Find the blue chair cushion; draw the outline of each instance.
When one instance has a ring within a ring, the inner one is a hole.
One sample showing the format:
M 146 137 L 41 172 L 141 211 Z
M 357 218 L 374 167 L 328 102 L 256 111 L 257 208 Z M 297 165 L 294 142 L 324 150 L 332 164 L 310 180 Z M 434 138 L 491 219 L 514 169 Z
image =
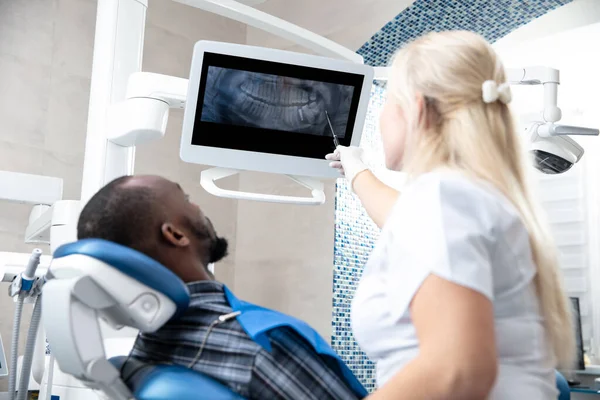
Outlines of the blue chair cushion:
M 122 379 L 132 392 L 136 400 L 162 400 L 185 399 L 228 400 L 242 400 L 244 399 L 220 383 L 200 373 L 181 366 L 171 365 L 156 365 L 144 363 L 135 359 L 121 356 L 112 358 L 109 360 L 117 369 L 122 370 Z M 122 368 L 126 360 L 127 362 L 126 368 Z
M 558 400 L 570 400 L 571 396 L 570 395 L 570 388 L 567 381 L 561 373 L 557 371 L 555 371 L 555 373 L 557 388 L 559 392 Z
M 269 332 L 285 327 L 291 329 L 306 341 L 352 390 L 360 398 L 367 397 L 368 392 L 340 357 L 322 337 L 311 327 L 303 321 L 284 314 L 237 299 L 228 288 L 224 287 L 226 297 L 233 311 L 241 312 L 236 319 L 250 337 L 267 351 L 271 351 Z
M 163 294 L 174 302 L 177 308 L 174 317 L 180 316 L 189 307 L 190 295 L 188 289 L 181 279 L 157 261 L 133 249 L 108 241 L 100 239 L 85 239 L 66 244 L 58 248 L 53 255 L 55 259 L 72 255 L 84 255 L 94 258 L 111 266 L 128 276 L 153 289 Z

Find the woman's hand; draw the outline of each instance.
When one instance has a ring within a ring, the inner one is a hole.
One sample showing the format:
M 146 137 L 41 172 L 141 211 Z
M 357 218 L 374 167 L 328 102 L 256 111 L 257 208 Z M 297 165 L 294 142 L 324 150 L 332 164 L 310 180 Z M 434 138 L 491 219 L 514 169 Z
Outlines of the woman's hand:
M 330 166 L 333 168 L 338 169 L 341 175 L 346 177 L 352 190 L 353 182 L 357 175 L 369 169 L 363 161 L 364 152 L 362 148 L 351 146 L 352 147 L 338 146 L 334 153 L 327 154 L 325 158 L 330 161 Z
M 381 182 L 368 168 L 363 161 L 364 155 L 363 149 L 354 146 L 348 147 L 342 146 L 338 146 L 335 152 L 327 155 L 326 159 L 330 161 L 330 166 L 339 170 L 341 175 L 346 177 L 350 188 L 358 197 L 369 215 L 378 227 L 382 228 L 386 220 L 398 198 L 399 193 L 394 189 Z

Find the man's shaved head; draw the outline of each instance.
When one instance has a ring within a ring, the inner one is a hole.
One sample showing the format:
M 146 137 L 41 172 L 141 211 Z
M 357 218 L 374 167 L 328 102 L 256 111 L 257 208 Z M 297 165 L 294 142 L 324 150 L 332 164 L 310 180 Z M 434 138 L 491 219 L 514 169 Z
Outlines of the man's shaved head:
M 114 242 L 137 250 L 157 260 L 177 274 L 186 281 L 206 279 L 206 267 L 208 263 L 217 261 L 226 255 L 227 241 L 217 236 L 212 224 L 202 213 L 198 206 L 189 202 L 188 197 L 178 184 L 157 176 L 127 176 L 116 179 L 105 186 L 91 198 L 82 211 L 79 220 L 77 230 L 79 239 L 98 238 Z M 198 264 L 193 267 L 189 264 Z
M 128 176 L 114 180 L 105 186 L 87 203 L 80 216 L 77 229 L 79 239 L 94 237 L 107 240 L 130 247 L 152 256 L 152 248 L 160 231 L 160 226 L 166 217 L 159 193 L 150 186 L 139 185 L 141 180 L 146 181 L 151 179 L 144 177 L 135 178 Z

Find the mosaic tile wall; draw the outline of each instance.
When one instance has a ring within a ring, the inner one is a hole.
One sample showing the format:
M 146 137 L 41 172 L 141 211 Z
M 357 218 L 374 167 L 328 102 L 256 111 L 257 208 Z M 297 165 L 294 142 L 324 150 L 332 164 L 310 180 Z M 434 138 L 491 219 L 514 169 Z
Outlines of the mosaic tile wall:
M 379 230 L 366 214 L 360 203 L 349 190 L 344 179 L 339 179 L 337 185 L 335 212 L 335 245 L 334 260 L 333 317 L 332 346 L 349 366 L 361 382 L 370 390 L 375 389 L 375 380 L 373 365 L 359 348 L 352 336 L 350 322 L 350 302 L 353 297 L 356 286 L 362 274 L 362 270 L 374 246 L 379 234 Z M 380 140 L 378 123 L 379 113 L 384 101 L 385 89 L 375 86 L 372 92 L 361 143 L 361 147 L 375 155 L 374 159 L 383 160 L 382 148 Z
M 492 42 L 551 10 L 572 1 L 570 0 L 459 0 L 417 0 L 386 25 L 357 51 L 365 58 L 365 63 L 376 66 L 386 65 L 392 54 L 405 43 L 429 31 L 460 29 L 476 31 Z M 369 218 L 360 204 L 349 191 L 344 180 L 339 180 L 337 186 L 335 220 L 333 315 L 332 345 L 369 391 L 375 388 L 374 366 L 361 351 L 352 336 L 350 321 L 350 305 L 363 268 L 378 237 L 379 231 Z M 369 110 L 362 137 L 361 146 L 375 155 L 374 159 L 383 160 L 378 131 L 378 117 L 384 98 L 385 89 L 375 85 L 372 93 Z
M 380 30 L 356 52 L 363 56 L 366 64 L 377 66 L 387 65 L 389 59 L 397 49 L 405 43 L 430 31 L 456 30 L 460 29 L 478 32 L 491 42 L 495 41 L 536 18 L 554 9 L 571 2 L 572 0 L 418 0 L 408 7 Z

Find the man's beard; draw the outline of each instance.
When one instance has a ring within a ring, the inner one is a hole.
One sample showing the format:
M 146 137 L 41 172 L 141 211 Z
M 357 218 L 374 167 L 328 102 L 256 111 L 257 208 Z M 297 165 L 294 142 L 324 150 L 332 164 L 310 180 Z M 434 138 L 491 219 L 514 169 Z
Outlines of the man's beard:
M 215 263 L 221 260 L 228 255 L 228 241 L 224 238 L 218 236 L 213 240 L 211 240 L 210 250 L 209 257 L 209 263 Z
M 220 237 L 215 234 L 215 238 L 211 238 L 206 226 L 201 222 L 189 220 L 189 225 L 195 236 L 202 242 L 209 240 L 208 251 L 208 260 L 207 264 L 215 263 L 221 260 L 228 255 L 228 243 L 227 239 Z

